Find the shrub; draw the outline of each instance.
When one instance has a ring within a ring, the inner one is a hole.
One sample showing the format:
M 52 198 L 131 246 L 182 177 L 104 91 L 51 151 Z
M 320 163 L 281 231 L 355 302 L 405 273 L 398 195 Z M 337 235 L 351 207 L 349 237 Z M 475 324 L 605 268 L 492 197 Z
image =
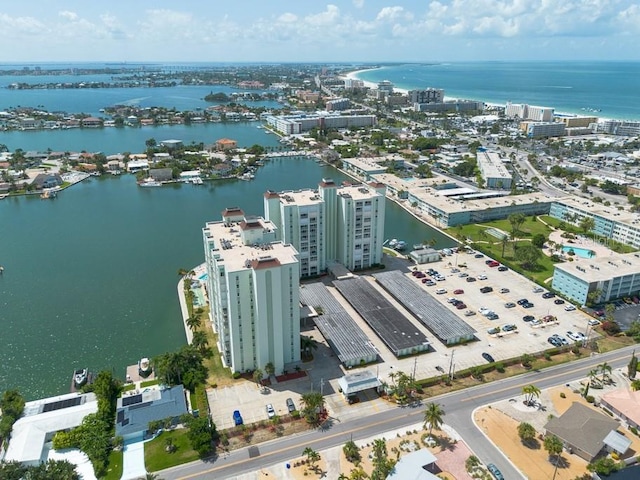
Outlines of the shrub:
M 616 335 L 621 332 L 620 326 L 619 326 L 617 322 L 613 321 L 604 321 L 601 326 L 603 330 L 604 331 L 609 335 L 611 336 Z
M 552 357 L 550 353 L 547 350 L 546 352 L 545 350 L 544 355 L 545 360 L 550 361 L 551 361 Z
M 638 436 L 638 431 L 636 427 L 631 426 L 630 428 L 629 426 L 629 430 L 634 434 L 637 436 Z
M 499 362 L 495 363 L 495 369 L 500 373 L 504 373 L 505 371 L 505 366 L 503 362 Z
M 566 394 L 563 392 L 560 393 L 560 398 L 566 399 L 564 398 L 566 398 Z
M 587 395 L 586 397 L 586 401 L 589 403 L 593 403 L 595 402 L 595 398 L 591 395 Z
M 239 379 L 241 377 L 241 373 L 236 371 L 237 372 L 233 372 L 232 377 L 234 379 Z

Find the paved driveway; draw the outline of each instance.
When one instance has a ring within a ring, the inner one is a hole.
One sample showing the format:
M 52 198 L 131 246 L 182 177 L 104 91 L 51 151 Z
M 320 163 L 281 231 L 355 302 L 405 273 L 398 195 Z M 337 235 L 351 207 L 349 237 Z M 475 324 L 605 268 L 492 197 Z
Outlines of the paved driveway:
M 123 480 L 135 479 L 146 476 L 146 473 L 144 457 L 144 442 L 140 440 L 129 442 L 125 442 L 123 453 L 123 474 L 121 478 Z

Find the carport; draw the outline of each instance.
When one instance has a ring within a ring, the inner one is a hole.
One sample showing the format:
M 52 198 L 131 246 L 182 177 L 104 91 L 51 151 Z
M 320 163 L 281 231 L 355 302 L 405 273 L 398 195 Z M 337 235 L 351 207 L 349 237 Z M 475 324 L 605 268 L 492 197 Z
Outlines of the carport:
M 362 391 L 378 387 L 382 384 L 373 372 L 366 370 L 354 373 L 348 374 L 340 378 L 338 382 L 343 394 L 347 397 Z

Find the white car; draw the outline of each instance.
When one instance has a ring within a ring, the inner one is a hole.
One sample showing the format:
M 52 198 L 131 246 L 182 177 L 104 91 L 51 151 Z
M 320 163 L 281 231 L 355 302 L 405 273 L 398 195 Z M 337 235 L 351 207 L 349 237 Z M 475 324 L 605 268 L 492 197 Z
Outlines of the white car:
M 575 306 L 571 304 L 567 304 L 564 308 L 565 311 L 572 311 L 576 310 L 576 308 Z
M 478 275 L 477 278 L 479 280 L 487 280 L 488 277 L 486 275 L 482 274 L 480 275 Z
M 268 418 L 272 418 L 275 417 L 276 413 L 272 404 L 268 404 L 266 405 L 266 409 L 268 416 Z
M 447 293 L 447 290 L 443 288 L 440 288 L 435 291 L 436 294 L 443 294 Z
M 544 291 L 544 289 L 543 288 L 538 286 L 539 287 L 534 287 L 532 291 L 534 292 L 532 293 L 540 293 Z
M 574 341 L 578 342 L 586 340 L 586 336 L 582 333 L 581 332 L 577 332 L 567 331 L 566 334 L 568 338 Z
M 591 319 L 588 321 L 588 325 L 593 326 L 597 326 L 601 324 L 601 322 L 599 320 L 595 319 Z
M 464 313 L 465 316 L 472 316 L 476 314 L 473 310 L 466 310 Z
M 480 307 L 478 310 L 479 313 L 483 315 L 490 312 L 491 310 L 485 307 Z

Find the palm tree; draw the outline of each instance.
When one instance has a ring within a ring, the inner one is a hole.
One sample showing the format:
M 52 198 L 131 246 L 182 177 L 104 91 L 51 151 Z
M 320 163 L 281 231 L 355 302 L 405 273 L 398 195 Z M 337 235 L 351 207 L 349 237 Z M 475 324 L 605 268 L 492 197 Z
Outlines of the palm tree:
M 601 379 L 603 386 L 607 378 L 609 378 L 612 371 L 612 367 L 606 362 L 603 363 L 598 365 L 597 365 L 602 375 Z
M 197 331 L 193 333 L 192 342 L 193 347 L 194 347 L 198 350 L 202 350 L 208 346 L 208 341 L 206 333 L 202 331 Z
M 597 368 L 590 370 L 590 371 L 588 375 L 589 379 L 589 384 L 590 384 L 594 381 L 598 381 L 599 370 Z
M 201 326 L 201 320 L 199 316 L 189 316 L 185 321 L 186 325 L 193 331 Z
M 429 425 L 429 437 L 431 437 L 432 430 L 434 427 L 438 429 L 442 426 L 443 422 L 443 417 L 445 413 L 441 406 L 438 404 L 432 402 L 428 404 L 424 413 L 424 421 L 423 428 L 426 428 L 427 424 Z
M 263 387 L 262 386 L 262 382 L 261 384 L 264 375 L 263 371 L 261 369 L 257 368 L 253 373 L 253 380 L 255 381 L 259 388 Z
M 300 343 L 300 347 L 303 354 L 308 357 L 311 356 L 311 350 L 317 350 L 318 346 L 316 340 L 311 337 L 307 336 L 301 336 Z
M 529 442 L 535 438 L 536 432 L 535 428 L 530 424 L 526 422 L 523 422 L 518 425 L 517 431 L 518 429 L 518 434 L 522 442 L 525 443 Z
M 525 404 L 530 407 L 534 402 L 534 397 L 539 398 L 541 392 L 539 388 L 532 384 L 522 387 L 522 392 L 525 397 Z
M 526 368 L 530 368 L 534 358 L 532 355 L 526 353 L 521 356 L 520 361 L 522 366 Z
M 317 468 L 315 464 L 319 461 L 321 457 L 319 453 L 309 447 L 306 447 L 303 451 L 303 455 L 307 456 L 307 460 L 311 465 L 312 470 L 315 470 Z
M 544 438 L 544 447 L 547 452 L 551 456 L 555 457 L 554 468 L 553 480 L 555 480 L 556 475 L 561 453 L 562 453 L 563 449 L 563 443 L 556 435 L 550 435 Z

